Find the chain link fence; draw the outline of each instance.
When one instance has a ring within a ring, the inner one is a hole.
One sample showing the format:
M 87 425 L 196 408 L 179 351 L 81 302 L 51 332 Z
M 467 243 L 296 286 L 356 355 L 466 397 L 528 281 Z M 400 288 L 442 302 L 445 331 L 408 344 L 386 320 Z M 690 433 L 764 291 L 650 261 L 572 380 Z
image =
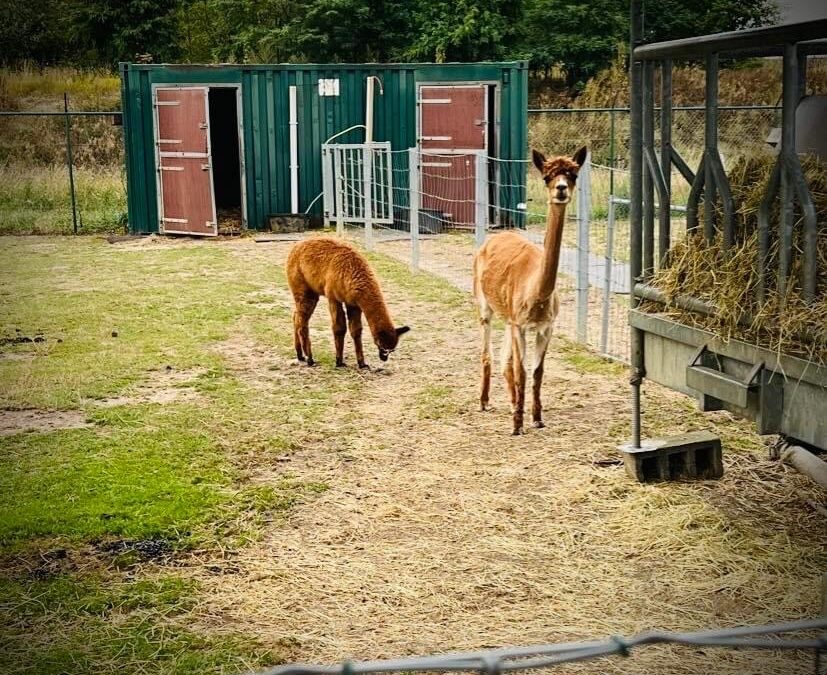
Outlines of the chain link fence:
M 126 186 L 120 113 L 107 111 L 72 111 L 67 98 L 64 112 L 0 111 L 0 234 L 54 234 L 124 232 L 126 225 Z
M 584 109 L 529 109 L 529 145 L 549 155 L 572 154 L 585 144 L 591 151 L 588 175 L 580 177 L 578 196 L 568 209 L 558 286 L 562 304 L 555 331 L 622 362 L 628 360 L 628 281 L 629 111 L 624 108 Z M 0 233 L 82 233 L 123 232 L 126 227 L 126 189 L 119 113 L 106 111 L 76 112 L 66 103 L 64 112 L 0 112 Z M 441 276 L 463 290 L 470 291 L 473 253 L 480 242 L 477 195 L 484 194 L 484 233 L 516 227 L 540 244 L 545 226 L 545 187 L 529 160 L 507 161 L 487 157 L 485 167 L 477 171 L 475 154 L 423 157 L 418 184 L 419 224 L 416 240 L 412 238 L 410 212 L 410 150 L 393 148 L 388 165 L 391 224 L 375 225 L 368 244 L 419 269 Z M 724 106 L 720 108 L 720 148 L 727 166 L 743 155 L 766 151 L 769 132 L 780 123 L 780 110 L 771 106 Z M 691 167 L 696 166 L 704 145 L 704 110 L 700 105 L 673 109 L 673 145 Z M 684 222 L 681 216 L 689 188 L 680 173 L 672 172 L 673 236 L 680 236 Z M 352 235 L 360 237 L 365 229 L 351 228 Z M 478 185 L 476 176 L 485 174 L 485 181 Z

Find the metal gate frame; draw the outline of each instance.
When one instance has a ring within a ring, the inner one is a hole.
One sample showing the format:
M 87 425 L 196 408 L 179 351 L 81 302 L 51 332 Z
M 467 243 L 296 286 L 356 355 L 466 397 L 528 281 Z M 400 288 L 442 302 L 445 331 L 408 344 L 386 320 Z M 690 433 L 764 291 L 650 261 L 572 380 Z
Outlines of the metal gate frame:
M 324 218 L 327 225 L 334 220 L 337 224 L 337 230 L 340 234 L 345 222 L 365 224 L 366 233 L 370 232 L 373 224 L 393 224 L 393 194 L 391 148 L 390 141 L 364 144 L 322 144 L 322 165 Z M 383 184 L 375 182 L 376 173 L 373 169 L 377 165 L 374 161 L 377 156 L 384 156 L 384 167 L 380 166 L 380 177 L 383 172 L 387 181 Z M 358 173 L 354 172 L 348 175 L 344 159 L 348 155 L 352 157 L 359 157 Z M 355 201 L 343 197 L 349 188 Z M 381 194 L 374 188 L 381 185 L 382 190 Z

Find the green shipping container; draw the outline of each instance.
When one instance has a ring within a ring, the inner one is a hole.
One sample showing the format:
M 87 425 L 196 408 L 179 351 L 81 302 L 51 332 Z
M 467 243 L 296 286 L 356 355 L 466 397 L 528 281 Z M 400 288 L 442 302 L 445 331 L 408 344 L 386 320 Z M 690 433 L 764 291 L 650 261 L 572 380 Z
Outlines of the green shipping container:
M 216 213 L 236 213 L 238 227 L 258 230 L 267 228 L 269 215 L 294 213 L 322 214 L 322 143 L 348 129 L 366 122 L 367 78 L 378 77 L 374 100 L 374 141 L 388 141 L 394 151 L 416 147 L 454 152 L 485 150 L 489 156 L 507 160 L 524 160 L 527 155 L 527 62 L 516 63 L 315 65 L 154 65 L 123 63 L 120 68 L 130 231 L 134 233 L 173 232 L 208 235 L 217 233 Z M 525 164 L 515 164 L 510 173 L 508 189 L 499 189 L 498 204 L 513 213 L 524 200 Z M 336 137 L 336 143 L 362 143 L 366 139 L 363 127 Z M 449 134 L 439 135 L 446 124 L 466 125 Z

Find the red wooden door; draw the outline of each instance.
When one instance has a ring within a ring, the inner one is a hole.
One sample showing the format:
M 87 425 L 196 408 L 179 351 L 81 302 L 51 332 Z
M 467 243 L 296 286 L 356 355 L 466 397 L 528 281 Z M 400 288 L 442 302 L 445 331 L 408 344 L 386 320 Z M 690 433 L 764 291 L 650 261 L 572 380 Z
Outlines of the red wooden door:
M 440 85 L 420 87 L 420 149 L 425 153 L 422 158 L 422 209 L 439 212 L 446 225 L 457 227 L 473 227 L 475 220 L 475 152 L 487 150 L 487 90 L 485 85 Z
M 159 206 L 162 232 L 213 236 L 217 234 L 217 222 L 213 189 L 213 182 L 209 140 L 209 115 L 208 88 L 203 87 L 187 88 L 159 88 L 155 90 L 156 128 L 156 139 L 159 163 Z

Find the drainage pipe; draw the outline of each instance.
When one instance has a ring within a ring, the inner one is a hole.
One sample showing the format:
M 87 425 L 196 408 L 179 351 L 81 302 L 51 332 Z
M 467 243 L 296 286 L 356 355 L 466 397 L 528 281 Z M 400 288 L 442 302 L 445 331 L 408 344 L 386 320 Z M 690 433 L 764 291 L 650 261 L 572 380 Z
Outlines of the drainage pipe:
M 814 454 L 799 446 L 790 446 L 783 453 L 781 457 L 781 461 L 793 467 L 803 474 L 810 478 L 822 487 L 827 488 L 827 463 L 819 458 Z

